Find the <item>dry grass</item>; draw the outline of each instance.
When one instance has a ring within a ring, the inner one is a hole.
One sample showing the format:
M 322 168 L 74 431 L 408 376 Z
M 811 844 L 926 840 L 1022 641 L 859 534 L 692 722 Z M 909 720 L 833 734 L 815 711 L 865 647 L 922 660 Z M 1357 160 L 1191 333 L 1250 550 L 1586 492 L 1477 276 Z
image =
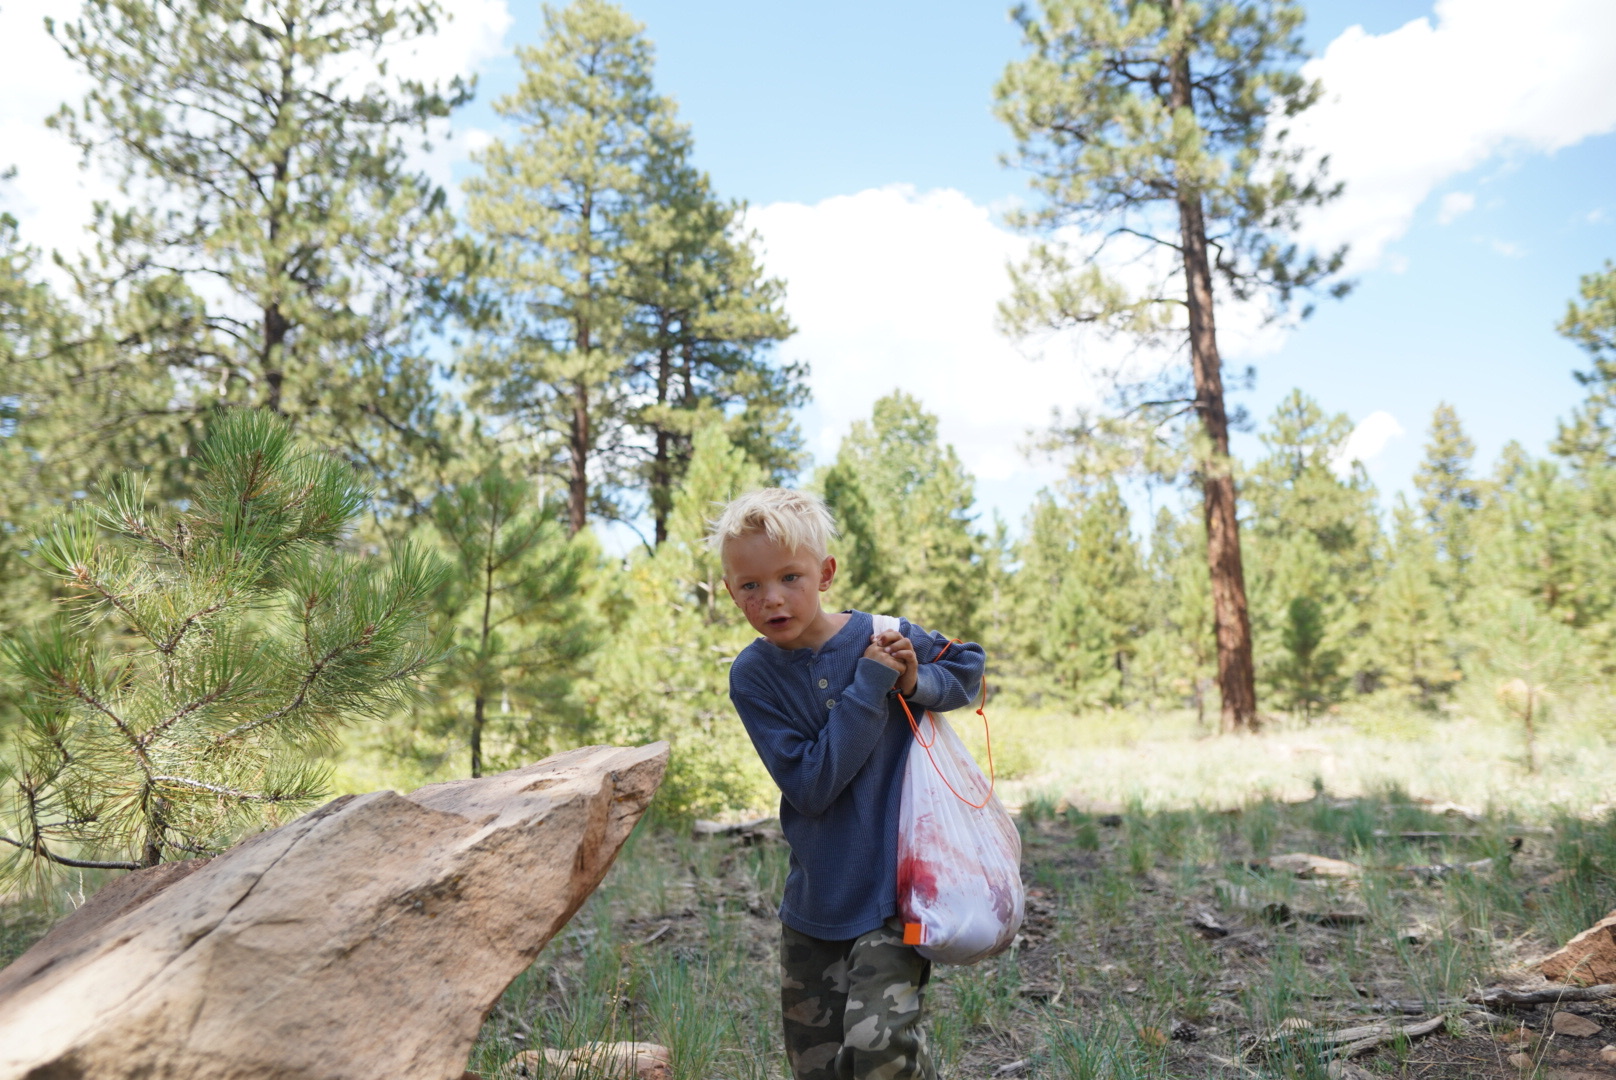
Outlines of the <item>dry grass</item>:
M 1324 1077 L 1318 1037 L 1329 1030 L 1374 1021 L 1392 1001 L 1441 1015 L 1445 1002 L 1507 974 L 1616 904 L 1616 823 L 1559 818 L 1552 833 L 1527 833 L 1517 851 L 1507 814 L 1472 822 L 1429 812 L 1395 790 L 1368 797 L 1249 802 L 1236 811 L 1131 809 L 1102 817 L 1031 801 L 1023 820 L 1030 912 L 1016 951 L 974 968 L 938 968 L 928 1008 L 932 1046 L 946 1076 L 986 1077 L 1015 1063 L 1015 1075 L 1077 1080 L 1184 1077 Z M 784 873 L 785 851 L 646 831 L 635 837 L 595 898 L 500 1004 L 485 1031 L 473 1066 L 491 1074 L 522 1046 L 636 1038 L 668 1043 L 679 1080 L 786 1077 L 778 1042 L 774 905 Z M 1522 1010 L 1498 1030 L 1451 1009 L 1444 1027 L 1427 1039 L 1385 1047 L 1361 1062 L 1378 1075 L 1443 1079 L 1519 1075 L 1504 1059 L 1519 1049 L 1520 1026 L 1543 1035 L 1548 1010 Z M 1353 860 L 1367 870 L 1356 882 L 1309 882 L 1261 868 L 1267 854 L 1300 851 Z M 1599 1039 L 1548 1038 L 1531 1044 L 1541 1063 L 1598 1069 Z M 1496 868 L 1428 881 L 1398 869 L 1403 866 L 1463 862 L 1491 856 Z M 1440 831 L 1453 836 L 1410 843 L 1375 832 Z M 1219 937 L 1186 921 L 1204 912 L 1229 932 Z M 1616 1012 L 1591 1012 L 1616 1037 Z
M 1019 1061 L 1018 1075 L 1073 1080 L 1146 1077 L 1323 1077 L 1316 1033 L 1372 1020 L 1387 1001 L 1438 1003 L 1510 974 L 1616 905 L 1616 825 L 1595 807 L 1609 797 L 1609 747 L 1596 714 L 1569 717 L 1540 744 L 1541 772 L 1527 773 L 1517 732 L 1498 722 L 1369 705 L 1307 725 L 1273 722 L 1259 737 L 1210 737 L 1189 714 L 1071 716 L 991 709 L 1003 796 L 1021 809 L 1030 900 L 1025 937 L 1015 952 L 972 969 L 939 968 L 929 1009 L 932 1044 L 946 1075 L 985 1076 Z M 702 1050 L 693 1058 L 674 1049 L 680 1079 L 784 1077 L 775 1014 L 775 918 L 785 853 L 648 833 L 638 836 L 570 936 L 552 946 L 486 1030 L 479 1063 L 491 1072 L 518 1044 L 512 1034 L 567 1043 L 586 1037 L 684 1039 Z M 1434 1037 L 1381 1049 L 1363 1063 L 1377 1075 L 1442 1078 L 1518 1075 L 1504 1060 L 1519 1049 L 1519 1025 L 1543 1033 L 1546 1010 L 1522 1010 L 1510 1031 L 1495 1031 L 1455 1013 Z M 1358 883 L 1316 883 L 1258 869 L 1266 856 L 1293 850 L 1347 859 L 1368 868 Z M 1546 1039 L 1531 1043 L 1536 1061 L 1561 1069 L 1591 1062 L 1602 1040 Z M 576 989 L 592 970 L 616 987 L 616 1011 L 583 1018 Z M 1397 868 L 1495 857 L 1497 869 L 1426 882 Z M 679 1006 L 650 1006 L 646 986 L 678 987 Z M 1213 938 L 1185 922 L 1202 911 L 1231 931 Z M 1376 831 L 1453 833 L 1446 840 L 1405 843 Z M 1479 820 L 1440 813 L 1442 803 L 1465 804 Z M 981 749 L 971 713 L 954 722 Z M 1308 916 L 1345 915 L 1330 926 Z M 1271 1039 L 1289 1019 L 1295 1034 Z
M 1191 713 L 1142 714 L 1127 712 L 1080 716 L 1011 709 L 992 710 L 995 756 L 1005 780 L 1002 795 L 1011 805 L 1042 798 L 1120 807 L 1134 803 L 1148 809 L 1230 808 L 1266 795 L 1281 800 L 1307 797 L 1320 786 L 1343 798 L 1396 788 L 1417 799 L 1456 803 L 1479 809 L 1496 806 L 1537 821 L 1561 812 L 1582 813 L 1616 799 L 1610 779 L 1611 737 L 1616 729 L 1593 707 L 1550 729 L 1539 743 L 1540 770 L 1527 772 L 1519 731 L 1488 716 L 1428 713 L 1370 701 L 1309 724 L 1275 719 L 1257 737 L 1210 736 Z M 975 715 L 958 713 L 952 719 L 980 759 L 982 743 Z

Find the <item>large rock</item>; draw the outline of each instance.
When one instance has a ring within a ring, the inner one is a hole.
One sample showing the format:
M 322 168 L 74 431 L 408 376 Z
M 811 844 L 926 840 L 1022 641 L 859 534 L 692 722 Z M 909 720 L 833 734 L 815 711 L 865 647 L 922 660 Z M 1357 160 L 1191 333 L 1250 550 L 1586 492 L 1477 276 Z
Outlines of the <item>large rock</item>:
M 0 974 L 0 1080 L 161 1077 L 302 1080 L 444 1080 L 461 1075 L 482 1021 L 503 990 L 595 889 L 660 782 L 668 758 L 665 743 L 634 749 L 591 746 L 496 776 L 427 786 L 405 797 L 387 791 L 346 797 L 204 862 L 180 863 L 128 875 L 108 887 Z
M 1576 935 L 1563 947 L 1539 963 L 1538 969 L 1550 980 L 1581 985 L 1607 984 L 1616 983 L 1616 911 L 1612 911 L 1592 927 Z

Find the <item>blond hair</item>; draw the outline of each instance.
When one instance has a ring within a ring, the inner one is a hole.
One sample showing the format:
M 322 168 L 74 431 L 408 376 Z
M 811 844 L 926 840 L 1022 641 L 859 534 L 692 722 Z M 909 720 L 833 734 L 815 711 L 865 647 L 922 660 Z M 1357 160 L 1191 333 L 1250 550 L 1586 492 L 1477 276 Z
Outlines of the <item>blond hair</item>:
M 707 542 L 710 549 L 722 556 L 724 546 L 728 541 L 760 532 L 789 550 L 807 549 L 821 559 L 827 557 L 830 541 L 837 535 L 834 520 L 822 500 L 812 495 L 786 488 L 764 488 L 745 493 L 730 501 L 711 522 Z

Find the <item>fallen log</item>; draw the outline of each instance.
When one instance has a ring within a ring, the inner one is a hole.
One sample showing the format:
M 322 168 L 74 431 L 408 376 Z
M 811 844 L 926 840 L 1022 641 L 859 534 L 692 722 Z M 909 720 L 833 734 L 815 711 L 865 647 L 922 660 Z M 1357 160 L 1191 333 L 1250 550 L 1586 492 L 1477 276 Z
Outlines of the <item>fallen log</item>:
M 1400 1037 L 1411 1040 L 1422 1037 L 1439 1029 L 1446 1021 L 1446 1016 L 1440 1015 L 1410 1024 L 1384 1023 L 1340 1030 L 1329 1035 L 1326 1045 L 1336 1050 L 1326 1056 L 1351 1059 L 1381 1045 L 1395 1041 Z
M 513 1079 L 546 1076 L 559 1080 L 671 1080 L 671 1054 L 667 1047 L 647 1042 L 593 1042 L 574 1049 L 532 1049 L 520 1052 L 507 1063 L 502 1075 Z
M 696 820 L 692 826 L 692 836 L 696 838 L 723 836 L 741 836 L 758 831 L 775 824 L 777 819 L 771 816 L 733 823 L 723 823 L 707 820 Z
M 1447 1020 L 1444 1014 L 1410 1023 L 1386 1021 L 1340 1029 L 1332 1032 L 1316 1031 L 1302 1021 L 1293 1026 L 1288 1023 L 1264 1038 L 1262 1042 L 1271 1045 L 1284 1041 L 1316 1047 L 1323 1059 L 1356 1057 L 1378 1046 L 1403 1038 L 1411 1040 L 1425 1036 L 1439 1029 Z
M 712 821 L 698 820 L 692 825 L 692 837 L 699 840 L 715 838 L 726 838 L 748 847 L 779 842 L 783 838 L 777 818 L 765 817 L 742 822 L 726 824 Z
M 1507 987 L 1494 987 L 1467 995 L 1465 1001 L 1472 1004 L 1510 1008 L 1562 1003 L 1601 1001 L 1616 997 L 1616 984 L 1604 984 L 1588 987 L 1580 987 L 1556 984 L 1524 990 Z

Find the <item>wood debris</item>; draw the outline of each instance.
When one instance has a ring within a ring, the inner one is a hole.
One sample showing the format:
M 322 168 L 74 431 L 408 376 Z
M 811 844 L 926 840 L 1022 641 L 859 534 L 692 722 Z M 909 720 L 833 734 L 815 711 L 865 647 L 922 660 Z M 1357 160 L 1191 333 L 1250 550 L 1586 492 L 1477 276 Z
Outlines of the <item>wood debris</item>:
M 1289 853 L 1270 857 L 1265 861 L 1268 868 L 1294 874 L 1298 878 L 1305 879 L 1322 878 L 1351 879 L 1360 878 L 1364 870 L 1355 863 L 1306 853 Z
M 1616 984 L 1605 984 L 1588 987 L 1580 987 L 1558 984 L 1550 984 L 1529 989 L 1520 989 L 1509 987 L 1494 987 L 1465 996 L 1465 1001 L 1471 1004 L 1509 1008 L 1547 1004 L 1601 1001 L 1616 997 Z

